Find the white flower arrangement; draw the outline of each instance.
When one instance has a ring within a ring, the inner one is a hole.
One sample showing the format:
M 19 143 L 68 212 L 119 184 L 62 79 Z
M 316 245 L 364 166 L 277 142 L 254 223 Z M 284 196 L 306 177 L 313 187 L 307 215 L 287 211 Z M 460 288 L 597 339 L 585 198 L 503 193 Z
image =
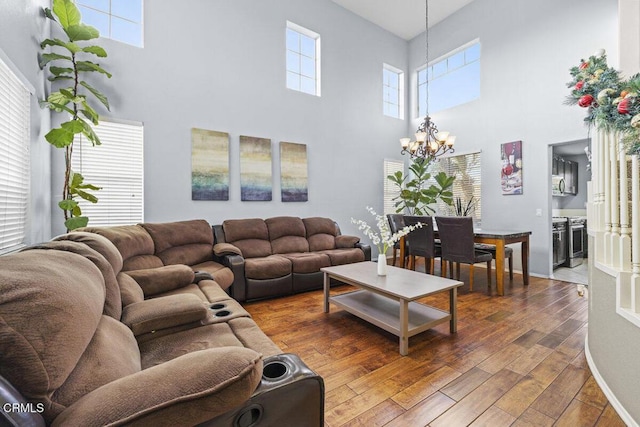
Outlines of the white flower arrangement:
M 371 207 L 367 207 L 367 210 L 375 217 L 377 225 L 378 232 L 374 231 L 370 225 L 365 221 L 351 218 L 351 222 L 357 225 L 359 230 L 370 239 L 373 244 L 377 247 L 379 254 L 386 254 L 387 250 L 395 244 L 400 238 L 405 236 L 417 228 L 422 228 L 422 223 L 405 227 L 395 233 L 391 233 L 387 219 L 383 216 L 376 213 Z

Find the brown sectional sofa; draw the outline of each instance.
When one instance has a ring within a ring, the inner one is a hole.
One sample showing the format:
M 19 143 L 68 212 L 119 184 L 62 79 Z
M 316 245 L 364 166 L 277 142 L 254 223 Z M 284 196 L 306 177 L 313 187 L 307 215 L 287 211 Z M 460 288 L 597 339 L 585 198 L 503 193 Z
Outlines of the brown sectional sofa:
M 213 278 L 228 277 L 203 248 L 207 244 L 167 230 L 161 225 L 146 225 L 150 227 L 135 226 L 70 233 L 18 253 L 0 257 L 0 404 L 24 410 L 0 411 L 0 425 L 51 425 L 58 426 L 121 425 L 186 426 L 200 424 L 210 426 L 323 425 L 324 390 L 322 380 L 294 355 L 284 354 L 259 328 L 244 309 L 208 274 L 195 274 L 194 269 L 213 269 Z M 283 404 L 291 394 L 296 396 L 295 405 Z M 184 246 L 185 254 L 173 249 Z M 182 260 L 192 267 L 174 263 Z
M 220 263 L 213 252 L 213 232 L 208 222 L 204 220 L 189 220 L 185 221 L 162 223 L 145 223 L 134 225 L 107 227 L 86 227 L 77 231 L 94 233 L 104 236 L 114 244 L 123 258 L 123 271 L 129 272 L 140 281 L 146 297 L 163 294 L 190 292 L 209 302 L 216 302 L 221 296 L 216 287 L 192 285 L 193 280 L 184 282 L 186 289 L 177 290 L 159 286 L 155 277 L 160 269 L 162 274 L 177 266 L 188 266 L 194 271 L 209 273 L 222 290 L 226 291 L 233 282 L 233 274 L 231 270 Z
M 330 266 L 371 260 L 371 250 L 369 246 L 361 243 L 358 237 L 341 235 L 338 225 L 331 219 L 318 217 L 304 218 L 281 216 L 265 219 L 233 219 L 214 226 L 214 253 L 222 263 L 232 270 L 234 278 L 231 288 L 232 296 L 239 301 L 252 300 L 285 295 L 321 288 L 323 283 L 321 268 Z

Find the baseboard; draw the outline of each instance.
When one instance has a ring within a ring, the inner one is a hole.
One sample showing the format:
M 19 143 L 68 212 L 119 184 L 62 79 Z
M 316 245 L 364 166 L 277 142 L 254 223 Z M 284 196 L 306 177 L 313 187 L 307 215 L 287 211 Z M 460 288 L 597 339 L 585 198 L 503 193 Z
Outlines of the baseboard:
M 627 426 L 634 427 L 638 427 L 639 425 L 631 416 L 622 405 L 599 372 L 592 358 L 588 344 L 588 334 L 585 338 L 585 354 L 588 365 L 594 378 L 611 405 L 616 411 L 620 417 L 625 423 Z

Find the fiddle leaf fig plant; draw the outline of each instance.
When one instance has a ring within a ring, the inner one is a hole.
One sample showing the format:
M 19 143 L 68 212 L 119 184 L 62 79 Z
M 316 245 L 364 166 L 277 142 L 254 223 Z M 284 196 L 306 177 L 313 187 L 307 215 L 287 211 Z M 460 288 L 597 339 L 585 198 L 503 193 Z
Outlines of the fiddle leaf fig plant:
M 45 135 L 45 139 L 53 146 L 65 150 L 65 168 L 62 199 L 57 205 L 64 211 L 65 227 L 69 230 L 86 226 L 90 218 L 83 216 L 78 200 L 82 199 L 96 204 L 98 200 L 92 193 L 100 188 L 85 182 L 82 174 L 72 171 L 72 158 L 75 135 L 82 135 L 95 146 L 101 143 L 92 126 L 99 124 L 99 115 L 94 106 L 97 101 L 108 110 L 110 109 L 107 97 L 83 79 L 84 73 L 99 73 L 110 79 L 112 75 L 92 60 L 96 58 L 104 58 L 108 55 L 102 46 L 84 43 L 99 37 L 98 30 L 81 22 L 81 14 L 72 0 L 53 0 L 52 9 L 44 8 L 46 18 L 58 24 L 65 36 L 63 39 L 52 38 L 42 41 L 41 48 L 45 52 L 40 55 L 39 65 L 41 69 L 48 67 L 49 75 L 48 80 L 57 84 L 60 88 L 49 95 L 46 100 L 41 101 L 41 106 L 65 115 L 66 120 L 57 127 L 52 129 Z
M 434 176 L 435 184 L 426 185 L 433 175 L 428 171 L 430 162 L 422 159 L 417 159 L 412 162 L 409 168 L 413 178 L 400 171 L 386 177 L 397 186 L 400 192 L 398 196 L 394 198 L 397 213 L 401 213 L 406 211 L 409 215 L 428 215 L 436 212 L 432 205 L 440 200 L 451 207 L 453 200 L 453 194 L 451 189 L 456 176 L 449 176 L 444 172 L 440 172 Z

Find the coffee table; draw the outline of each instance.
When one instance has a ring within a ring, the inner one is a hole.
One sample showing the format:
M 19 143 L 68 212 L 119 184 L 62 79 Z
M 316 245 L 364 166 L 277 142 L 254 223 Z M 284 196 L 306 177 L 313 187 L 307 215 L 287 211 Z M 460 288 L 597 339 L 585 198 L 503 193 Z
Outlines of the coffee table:
M 350 313 L 399 337 L 399 353 L 404 356 L 408 354 L 408 341 L 410 337 L 427 330 L 439 324 L 449 321 L 451 334 L 457 332 L 457 288 L 463 285 L 463 282 L 396 267 L 388 266 L 386 276 L 378 276 L 377 271 L 377 264 L 373 262 L 361 262 L 351 264 L 322 268 L 324 275 L 324 312 L 328 314 L 330 302 Z M 415 300 L 449 290 L 449 312 L 416 302 Z M 359 288 L 359 290 L 334 296 L 330 296 L 330 284 L 331 278 Z

